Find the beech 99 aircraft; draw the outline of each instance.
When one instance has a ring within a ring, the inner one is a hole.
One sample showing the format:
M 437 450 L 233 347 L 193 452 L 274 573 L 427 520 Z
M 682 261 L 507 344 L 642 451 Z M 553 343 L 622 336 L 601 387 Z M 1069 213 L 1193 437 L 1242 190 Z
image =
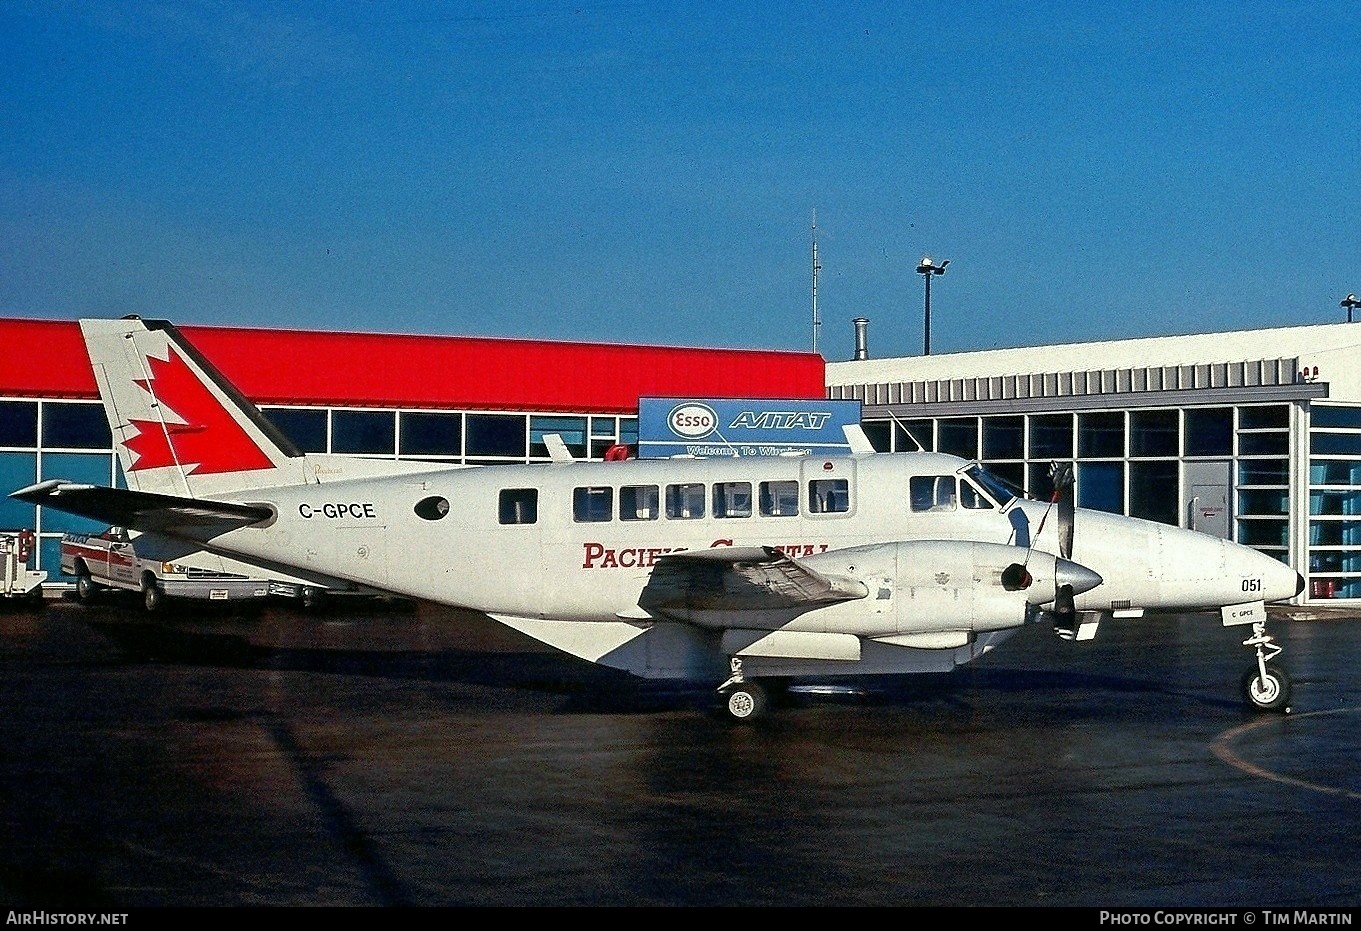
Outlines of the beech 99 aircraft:
M 1252 549 L 1186 529 L 1072 506 L 1071 471 L 1060 470 L 1054 502 L 1020 498 L 976 463 L 939 453 L 875 453 L 856 427 L 848 430 L 853 452 L 834 456 L 573 461 L 557 437 L 549 437 L 552 463 L 464 466 L 302 454 L 170 324 L 132 318 L 80 322 L 128 486 L 125 490 L 51 479 L 12 493 L 15 498 L 135 530 L 163 534 L 213 553 L 325 583 L 347 583 L 474 610 L 571 655 L 648 678 L 680 678 L 713 682 L 735 720 L 765 713 L 773 693 L 798 679 L 945 672 L 977 659 L 1030 623 L 1046 623 L 1067 640 L 1089 640 L 1103 618 L 1218 610 L 1225 625 L 1250 624 L 1256 657 L 1240 683 L 1245 700 L 1261 710 L 1282 710 L 1289 700 L 1290 678 L 1271 660 L 1282 651 L 1265 631 L 1266 603 L 1297 597 L 1304 581 L 1293 569 Z

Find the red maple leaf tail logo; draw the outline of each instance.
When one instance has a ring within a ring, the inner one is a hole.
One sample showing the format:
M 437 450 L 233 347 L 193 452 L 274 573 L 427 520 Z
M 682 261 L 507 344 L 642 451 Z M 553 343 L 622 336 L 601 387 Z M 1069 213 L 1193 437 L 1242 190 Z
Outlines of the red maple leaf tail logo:
M 133 380 L 158 402 L 167 420 L 129 419 L 138 432 L 121 444 L 134 456 L 129 472 L 179 465 L 189 474 L 229 473 L 273 468 L 275 464 L 171 345 L 167 361 L 148 355 L 150 378 Z M 172 415 L 181 422 L 171 422 Z

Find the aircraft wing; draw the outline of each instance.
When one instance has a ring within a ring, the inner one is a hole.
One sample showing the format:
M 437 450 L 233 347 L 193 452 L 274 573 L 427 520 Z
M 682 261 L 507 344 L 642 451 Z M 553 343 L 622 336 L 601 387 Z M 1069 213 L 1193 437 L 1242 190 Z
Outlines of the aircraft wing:
M 658 557 L 651 576 L 639 600 L 640 608 L 661 613 L 678 610 L 712 610 L 733 611 L 806 609 L 836 602 L 866 597 L 868 591 L 861 582 L 828 576 L 811 569 L 772 547 L 717 547 L 711 549 L 671 553 Z
M 52 479 L 12 492 L 10 497 L 117 526 L 139 531 L 180 532 L 197 537 L 215 534 L 268 519 L 274 512 L 263 506 L 188 498 Z

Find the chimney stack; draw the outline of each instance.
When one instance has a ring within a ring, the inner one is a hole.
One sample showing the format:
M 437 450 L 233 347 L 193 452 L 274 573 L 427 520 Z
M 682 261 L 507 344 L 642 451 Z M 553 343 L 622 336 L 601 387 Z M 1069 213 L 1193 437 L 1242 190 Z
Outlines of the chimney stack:
M 855 349 L 854 360 L 868 360 L 868 356 L 867 335 L 868 319 L 863 317 L 858 317 L 852 320 L 855 330 Z

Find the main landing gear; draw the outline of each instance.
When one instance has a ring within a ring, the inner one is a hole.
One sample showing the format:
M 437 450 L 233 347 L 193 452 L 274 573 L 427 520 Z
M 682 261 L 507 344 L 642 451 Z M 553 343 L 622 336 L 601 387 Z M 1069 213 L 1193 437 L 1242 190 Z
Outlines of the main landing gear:
M 1253 707 L 1259 710 L 1272 712 L 1281 711 L 1288 712 L 1291 689 L 1290 679 L 1283 669 L 1270 662 L 1283 651 L 1265 631 L 1265 621 L 1255 621 L 1252 636 L 1243 642 L 1245 646 L 1255 648 L 1256 660 L 1244 673 L 1241 680 L 1241 688 L 1244 699 Z
M 757 681 L 745 679 L 742 668 L 743 664 L 741 657 L 730 658 L 731 677 L 718 690 L 725 700 L 725 709 L 729 717 L 736 721 L 749 721 L 763 716 L 768 712 L 770 705 L 770 697 L 765 687 Z

